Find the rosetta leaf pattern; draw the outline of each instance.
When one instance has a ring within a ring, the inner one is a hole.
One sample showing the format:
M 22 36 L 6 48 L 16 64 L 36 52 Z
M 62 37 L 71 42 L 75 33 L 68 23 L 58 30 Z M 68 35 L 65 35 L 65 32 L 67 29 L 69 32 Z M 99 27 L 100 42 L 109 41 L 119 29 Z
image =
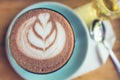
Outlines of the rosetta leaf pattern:
M 34 26 L 33 26 L 35 31 L 39 36 L 37 37 L 35 36 L 38 36 L 34 34 L 30 36 L 34 36 L 34 39 L 35 37 L 37 41 L 30 40 L 31 44 L 35 46 L 36 47 L 43 49 L 41 50 L 46 50 L 46 48 L 47 48 L 53 43 L 55 39 L 56 33 L 55 29 L 53 28 L 52 24 L 52 23 L 53 22 L 49 21 L 50 17 L 50 14 L 48 13 L 43 13 L 38 15 L 39 22 L 36 22 Z M 53 29 L 54 29 L 55 30 L 51 30 Z M 41 38 L 38 37 L 40 36 Z M 44 45 L 39 45 L 42 44 Z

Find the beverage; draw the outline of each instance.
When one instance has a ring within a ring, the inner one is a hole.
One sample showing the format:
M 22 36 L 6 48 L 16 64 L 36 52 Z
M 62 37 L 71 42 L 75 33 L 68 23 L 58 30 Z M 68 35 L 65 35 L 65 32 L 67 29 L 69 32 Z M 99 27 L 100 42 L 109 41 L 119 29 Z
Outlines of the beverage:
M 72 54 L 73 49 L 74 45 L 74 35 L 72 31 L 71 25 L 69 23 L 60 13 L 47 9 L 34 9 L 36 10 L 31 10 L 25 13 L 20 17 L 18 19 L 14 25 L 14 26 L 11 33 L 10 40 L 10 48 L 13 56 L 18 64 L 25 69 L 31 72 L 38 73 L 47 73 L 55 71 L 60 68 L 65 64 L 66 64 Z
M 93 5 L 96 10 L 97 14 L 99 18 L 108 19 L 113 19 L 119 17 L 120 17 L 120 1 L 118 0 L 93 0 Z

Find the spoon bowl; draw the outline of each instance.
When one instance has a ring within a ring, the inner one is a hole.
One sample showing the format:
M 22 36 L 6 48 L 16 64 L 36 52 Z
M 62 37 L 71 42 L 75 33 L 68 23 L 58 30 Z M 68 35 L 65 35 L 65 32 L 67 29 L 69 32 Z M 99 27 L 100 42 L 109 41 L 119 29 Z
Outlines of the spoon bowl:
M 91 38 L 95 40 L 96 41 L 100 42 L 104 40 L 105 38 L 105 31 L 106 33 L 105 28 L 103 22 L 97 19 L 95 20 L 94 20 L 91 27 L 90 28 L 90 34 Z

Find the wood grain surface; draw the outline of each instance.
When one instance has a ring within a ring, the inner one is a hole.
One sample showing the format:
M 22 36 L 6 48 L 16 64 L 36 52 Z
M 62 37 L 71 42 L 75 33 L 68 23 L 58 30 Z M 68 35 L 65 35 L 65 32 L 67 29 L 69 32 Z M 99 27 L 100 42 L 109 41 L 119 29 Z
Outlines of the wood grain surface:
M 22 78 L 13 70 L 8 61 L 6 56 L 5 47 L 5 38 L 6 32 L 9 26 L 9 25 L 12 20 L 16 15 L 17 14 L 23 9 L 28 6 L 34 3 L 40 2 L 43 1 L 47 1 L 45 0 L 0 0 L 0 80 L 23 80 L 23 78 Z M 73 80 L 120 80 L 120 77 L 116 71 L 116 70 L 110 58 L 109 58 L 105 64 L 103 65 L 98 69 L 83 75 L 78 77 L 75 79 Z M 120 19 L 116 19 L 116 20 L 111 21 L 116 37 L 117 38 L 113 48 L 113 50 L 115 53 L 115 54 L 118 58 L 120 61 Z M 62 3 L 69 6 L 74 9 L 91 1 L 92 0 L 48 0 L 50 1 L 54 1 Z

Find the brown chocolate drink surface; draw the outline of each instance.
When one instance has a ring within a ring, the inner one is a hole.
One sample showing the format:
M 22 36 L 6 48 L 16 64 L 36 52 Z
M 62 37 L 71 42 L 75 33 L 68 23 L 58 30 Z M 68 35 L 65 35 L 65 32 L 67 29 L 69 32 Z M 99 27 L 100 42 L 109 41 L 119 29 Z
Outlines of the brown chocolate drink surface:
M 60 14 L 54 11 L 47 9 L 35 9 L 37 10 L 32 10 L 27 12 L 18 18 L 12 30 L 10 38 L 10 48 L 13 56 L 17 63 L 23 68 L 31 72 L 38 73 L 47 73 L 52 72 L 58 69 L 64 65 L 69 59 L 72 54 L 73 49 L 74 45 L 74 34 L 73 34 L 71 26 L 67 20 Z

